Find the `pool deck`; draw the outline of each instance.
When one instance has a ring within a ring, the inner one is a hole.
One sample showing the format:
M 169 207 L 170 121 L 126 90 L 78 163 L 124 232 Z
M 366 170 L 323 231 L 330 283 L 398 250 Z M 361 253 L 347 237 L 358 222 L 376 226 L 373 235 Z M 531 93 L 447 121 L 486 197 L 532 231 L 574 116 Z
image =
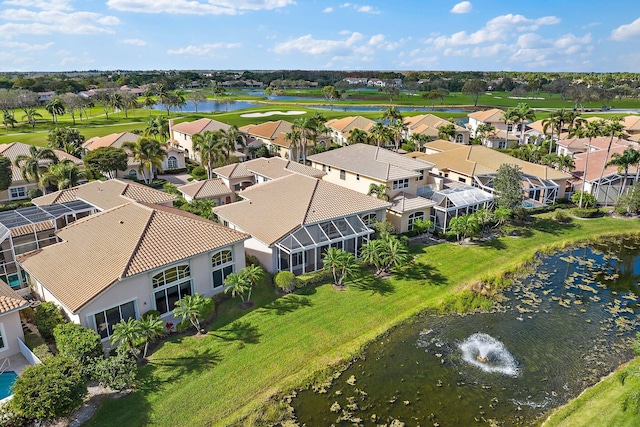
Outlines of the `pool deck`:
M 18 353 L 13 355 L 9 357 L 9 362 L 10 366 L 5 371 L 13 371 L 17 373 L 15 374 L 21 375 L 21 374 L 27 366 L 30 366 L 30 364 L 22 354 Z

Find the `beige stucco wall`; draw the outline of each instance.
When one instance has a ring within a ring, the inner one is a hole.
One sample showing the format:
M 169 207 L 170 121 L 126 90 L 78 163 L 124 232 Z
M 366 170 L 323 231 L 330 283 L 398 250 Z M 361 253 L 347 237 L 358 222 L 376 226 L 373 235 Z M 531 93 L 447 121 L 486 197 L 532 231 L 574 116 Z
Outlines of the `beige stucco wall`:
M 28 183 L 25 181 L 13 181 L 9 189 L 0 192 L 0 202 L 6 202 L 26 199 L 29 189 L 33 188 L 37 188 L 38 184 L 34 182 Z M 10 199 L 10 189 L 18 187 L 25 187 L 25 197 L 18 199 Z
M 172 137 L 178 144 L 182 149 L 188 150 L 188 157 L 194 160 L 197 160 L 195 151 L 193 148 L 192 138 L 191 135 L 186 134 L 176 130 L 172 128 Z
M 3 359 L 11 356 L 20 352 L 18 343 L 18 339 L 24 340 L 24 336 L 19 315 L 19 311 L 13 311 L 0 316 L 0 324 L 2 327 L 3 332 L 4 348 L 0 350 L 0 358 Z

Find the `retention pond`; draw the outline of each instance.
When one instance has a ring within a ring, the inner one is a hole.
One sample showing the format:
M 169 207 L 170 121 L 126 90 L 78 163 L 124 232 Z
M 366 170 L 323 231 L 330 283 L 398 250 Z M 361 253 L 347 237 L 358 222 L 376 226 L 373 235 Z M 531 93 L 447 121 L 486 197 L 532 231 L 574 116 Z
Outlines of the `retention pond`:
M 331 383 L 300 391 L 292 402 L 298 421 L 307 425 L 351 425 L 460 426 L 488 424 L 501 425 L 534 425 L 552 409 L 566 402 L 632 357 L 629 344 L 637 329 L 639 317 L 640 240 L 619 238 L 586 247 L 568 249 L 543 258 L 533 273 L 516 281 L 506 294 L 507 299 L 496 312 L 456 316 L 423 315 L 395 329 L 368 347 L 363 356 L 343 372 L 337 373 Z

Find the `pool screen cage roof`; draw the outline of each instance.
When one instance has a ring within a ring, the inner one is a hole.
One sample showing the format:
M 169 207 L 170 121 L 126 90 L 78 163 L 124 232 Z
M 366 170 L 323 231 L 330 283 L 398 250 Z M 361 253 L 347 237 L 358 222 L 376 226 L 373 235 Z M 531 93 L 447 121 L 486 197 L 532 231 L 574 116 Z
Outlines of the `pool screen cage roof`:
M 297 252 L 304 249 L 325 245 L 351 238 L 370 234 L 373 230 L 368 227 L 358 215 L 349 216 L 309 225 L 303 225 L 282 239 L 275 243 L 275 246 L 288 253 Z
M 70 214 L 75 214 L 95 210 L 94 206 L 80 200 L 58 204 L 28 207 L 4 212 L 0 212 L 0 235 L 4 235 L 12 229 L 28 225 L 32 225 L 48 221 L 53 221 L 63 216 Z
M 460 208 L 468 206 L 473 206 L 492 201 L 494 196 L 476 187 L 465 185 L 459 187 L 449 188 L 434 192 L 430 197 L 433 200 L 437 203 L 437 206 L 448 208 Z

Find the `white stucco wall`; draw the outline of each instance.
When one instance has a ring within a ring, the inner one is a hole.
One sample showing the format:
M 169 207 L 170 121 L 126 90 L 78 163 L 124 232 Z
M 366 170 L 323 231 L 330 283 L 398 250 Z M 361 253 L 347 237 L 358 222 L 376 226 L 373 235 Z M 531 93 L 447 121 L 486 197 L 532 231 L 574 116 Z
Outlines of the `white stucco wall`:
M 0 350 L 0 360 L 21 352 L 18 345 L 18 338 L 24 341 L 24 334 L 22 329 L 19 311 L 12 311 L 0 316 L 0 325 L 2 332 L 2 336 L 4 343 L 4 348 Z

